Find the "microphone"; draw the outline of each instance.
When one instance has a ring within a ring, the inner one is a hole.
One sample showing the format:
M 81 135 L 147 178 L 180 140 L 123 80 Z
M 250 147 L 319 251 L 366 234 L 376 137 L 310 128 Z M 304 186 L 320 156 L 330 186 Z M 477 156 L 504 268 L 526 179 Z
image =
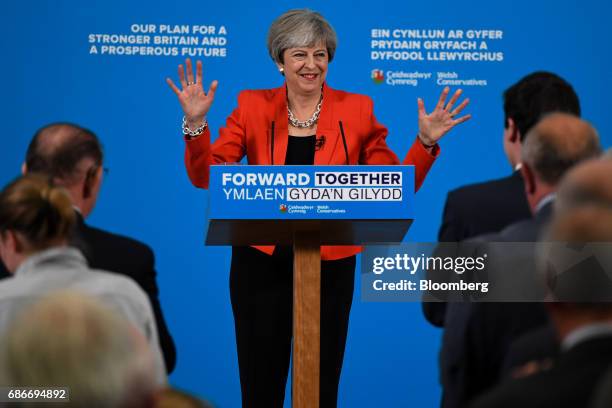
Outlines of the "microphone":
M 325 144 L 326 140 L 326 138 L 324 135 L 320 135 L 322 136 L 316 138 L 315 141 L 315 151 L 318 151 L 322 149 Z
M 338 121 L 341 133 L 343 144 L 346 160 L 346 165 L 350 165 L 349 156 L 347 145 L 344 129 L 342 121 Z
M 270 150 L 271 164 L 274 165 L 274 139 L 275 135 L 274 134 L 275 127 L 275 123 L 273 120 L 271 123 L 271 141 L 270 146 L 271 144 Z

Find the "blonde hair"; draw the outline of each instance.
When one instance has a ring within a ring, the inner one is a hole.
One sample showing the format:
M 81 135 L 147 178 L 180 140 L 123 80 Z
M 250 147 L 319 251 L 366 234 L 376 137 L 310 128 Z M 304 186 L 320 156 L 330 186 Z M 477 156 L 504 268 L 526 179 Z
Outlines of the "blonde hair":
M 68 387 L 70 403 L 56 406 L 104 408 L 113 408 L 123 406 L 143 406 L 142 402 L 152 399 L 157 387 L 154 374 L 152 357 L 147 344 L 136 329 L 126 320 L 96 300 L 75 292 L 65 291 L 49 295 L 19 314 L 5 333 L 0 350 L 0 383 L 10 384 L 15 387 L 40 386 Z
M 0 233 L 10 230 L 19 233 L 25 240 L 25 244 L 32 250 L 39 250 L 48 248 L 60 241 L 68 239 L 75 223 L 75 216 L 70 197 L 64 189 L 53 185 L 48 177 L 36 174 L 30 174 L 21 177 L 9 184 L 0 194 Z

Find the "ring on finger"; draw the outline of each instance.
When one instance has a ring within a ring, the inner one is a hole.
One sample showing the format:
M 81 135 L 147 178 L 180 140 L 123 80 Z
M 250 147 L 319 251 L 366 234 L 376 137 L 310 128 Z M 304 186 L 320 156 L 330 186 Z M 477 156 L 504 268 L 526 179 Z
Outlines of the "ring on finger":
M 187 84 L 187 86 L 194 85 L 195 83 L 196 82 L 188 81 Z

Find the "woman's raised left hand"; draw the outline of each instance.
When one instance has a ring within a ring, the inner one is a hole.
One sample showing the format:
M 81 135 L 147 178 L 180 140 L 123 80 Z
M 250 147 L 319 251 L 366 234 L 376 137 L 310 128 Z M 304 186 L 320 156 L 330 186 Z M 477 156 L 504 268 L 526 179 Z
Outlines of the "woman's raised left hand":
M 450 130 L 455 126 L 466 121 L 471 118 L 470 114 L 454 119 L 469 103 L 469 99 L 464 99 L 458 106 L 453 107 L 461 95 L 463 90 L 458 89 L 446 104 L 446 100 L 450 91 L 449 87 L 445 87 L 434 110 L 429 114 L 426 112 L 423 100 L 418 97 L 418 118 L 419 132 L 418 136 L 422 143 L 428 146 L 434 145 Z

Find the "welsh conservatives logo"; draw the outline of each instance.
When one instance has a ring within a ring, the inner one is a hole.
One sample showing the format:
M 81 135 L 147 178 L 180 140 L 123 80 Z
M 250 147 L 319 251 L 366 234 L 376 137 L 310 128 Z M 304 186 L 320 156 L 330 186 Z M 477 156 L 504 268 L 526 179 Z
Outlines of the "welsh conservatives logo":
M 280 212 L 284 213 L 287 212 L 287 206 L 284 204 L 280 204 L 279 208 Z
M 384 82 L 384 73 L 382 70 L 378 69 L 373 69 L 371 72 L 371 77 L 375 84 L 380 84 Z

